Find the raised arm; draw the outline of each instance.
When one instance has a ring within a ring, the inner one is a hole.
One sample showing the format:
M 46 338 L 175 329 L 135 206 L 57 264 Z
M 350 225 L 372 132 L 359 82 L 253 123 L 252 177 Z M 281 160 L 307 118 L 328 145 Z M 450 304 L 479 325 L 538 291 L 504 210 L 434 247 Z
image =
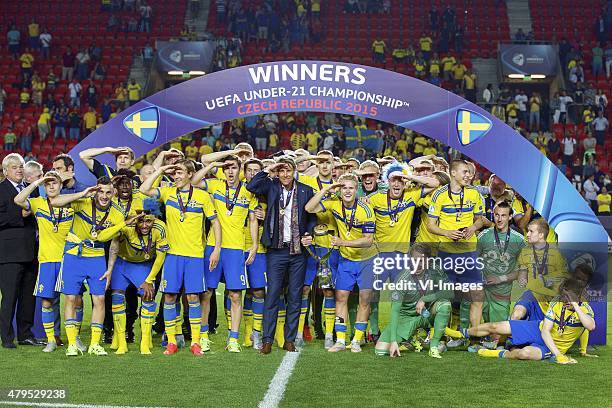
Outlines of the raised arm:
M 86 166 L 90 171 L 93 171 L 94 163 L 94 158 L 99 155 L 107 153 L 111 153 L 115 154 L 117 153 L 124 152 L 129 153 L 126 149 L 121 147 L 117 148 L 109 147 L 103 147 L 99 148 L 92 148 L 84 150 L 78 154 L 81 160 Z
M 92 197 L 98 190 L 98 186 L 92 186 L 78 193 L 60 195 L 54 198 L 50 198 L 51 205 L 55 207 L 67 207 L 73 202 L 82 198 L 88 197 Z
M 216 167 L 223 167 L 224 163 L 220 162 L 210 162 L 201 169 L 199 170 L 195 173 L 194 174 L 191 179 L 191 183 L 195 186 L 201 187 L 200 185 L 202 181 L 211 170 Z
M 161 167 L 157 169 L 143 182 L 139 188 L 139 191 L 146 196 L 154 198 L 158 198 L 157 193 L 157 189 L 153 187 L 159 177 L 167 171 L 174 168 L 176 165 L 167 165 Z
M 210 153 L 202 155 L 201 160 L 202 163 L 205 164 L 213 162 L 218 162 L 231 155 L 239 154 L 238 153 L 244 151 L 241 149 L 231 149 L 233 150 L 228 150 Z
M 332 188 L 336 188 L 342 186 L 342 183 L 334 183 L 332 184 L 326 185 L 318 192 L 307 202 L 305 206 L 305 210 L 309 213 L 314 214 L 319 213 L 325 211 L 325 209 L 321 202 L 325 196 Z
M 30 184 L 19 193 L 18 195 L 14 197 L 14 203 L 24 209 L 29 210 L 29 206 L 28 199 L 29 197 L 38 187 L 40 185 L 47 181 L 50 181 L 56 179 L 50 176 L 48 177 L 39 179 Z

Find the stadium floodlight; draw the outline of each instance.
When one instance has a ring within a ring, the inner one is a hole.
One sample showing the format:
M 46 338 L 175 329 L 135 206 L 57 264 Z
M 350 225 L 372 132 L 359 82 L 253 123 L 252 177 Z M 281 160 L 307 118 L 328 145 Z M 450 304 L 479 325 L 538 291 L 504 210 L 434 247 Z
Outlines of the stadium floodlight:
M 509 74 L 508 77 L 512 79 L 523 79 L 525 76 L 522 74 Z
M 193 70 L 191 71 L 189 71 L 189 75 L 205 75 L 206 73 L 205 71 Z
M 531 77 L 533 79 L 545 79 L 546 77 L 546 75 L 542 74 L 532 74 Z
M 172 71 L 168 71 L 167 73 L 168 75 L 177 76 L 181 76 L 183 75 L 183 71 L 173 70 Z

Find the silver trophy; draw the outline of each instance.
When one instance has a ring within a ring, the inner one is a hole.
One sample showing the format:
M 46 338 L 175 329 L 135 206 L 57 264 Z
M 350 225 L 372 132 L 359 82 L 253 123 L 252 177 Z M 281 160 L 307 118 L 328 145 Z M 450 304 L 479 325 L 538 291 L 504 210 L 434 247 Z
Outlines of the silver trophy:
M 311 256 L 317 261 L 317 274 L 319 286 L 322 289 L 333 289 L 332 273 L 328 261 L 332 253 L 332 249 L 328 249 L 326 253 L 321 256 L 319 255 L 321 246 L 316 245 L 316 236 L 321 237 L 328 234 L 328 228 L 326 224 L 317 224 L 314 229 L 313 250 L 309 247 L 305 248 Z

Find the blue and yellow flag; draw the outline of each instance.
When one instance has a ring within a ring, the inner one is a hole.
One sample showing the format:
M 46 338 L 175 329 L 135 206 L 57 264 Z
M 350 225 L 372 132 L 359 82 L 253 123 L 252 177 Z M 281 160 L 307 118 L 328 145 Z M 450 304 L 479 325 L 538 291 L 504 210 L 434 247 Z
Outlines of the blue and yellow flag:
M 153 107 L 149 107 L 134 113 L 125 118 L 123 122 L 124 127 L 134 135 L 149 143 L 153 143 L 157 135 L 157 131 L 159 122 L 159 116 L 157 108 Z
M 461 109 L 457 110 L 457 130 L 460 143 L 464 146 L 468 145 L 485 136 L 492 127 L 492 122 L 487 118 L 477 113 Z

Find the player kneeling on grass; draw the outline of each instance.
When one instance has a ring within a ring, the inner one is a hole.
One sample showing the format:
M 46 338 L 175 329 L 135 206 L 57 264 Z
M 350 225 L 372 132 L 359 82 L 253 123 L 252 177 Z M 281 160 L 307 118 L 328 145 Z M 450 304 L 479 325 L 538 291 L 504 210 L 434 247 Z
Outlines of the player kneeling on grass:
M 400 343 L 411 338 L 419 328 L 428 328 L 432 327 L 429 356 L 435 358 L 441 358 L 439 347 L 440 340 L 449 321 L 451 313 L 451 301 L 453 297 L 453 291 L 439 290 L 443 283 L 448 281 L 446 274 L 438 269 L 428 268 L 427 260 L 431 258 L 431 249 L 427 244 L 415 243 L 412 247 L 410 252 L 412 263 L 412 268 L 402 272 L 396 281 L 396 289 L 391 295 L 391 310 L 390 323 L 382 332 L 380 338 L 375 347 L 375 354 L 380 355 L 400 356 Z
M 125 354 L 128 350 L 125 334 L 126 326 L 126 318 L 125 291 L 131 282 L 138 290 L 138 295 L 142 297 L 141 312 L 141 335 L 140 354 L 151 354 L 152 341 L 151 332 L 153 322 L 155 318 L 156 304 L 154 300 L 154 285 L 155 279 L 164 262 L 165 255 L 169 248 L 166 238 L 166 228 L 165 223 L 155 217 L 160 215 L 155 200 L 147 199 L 143 204 L 145 215 L 133 226 L 127 226 L 122 229 L 119 236 L 114 239 L 111 245 L 109 260 L 109 268 L 113 270 L 111 280 L 113 321 L 115 333 L 117 333 L 118 345 L 116 354 Z
M 573 278 L 565 281 L 561 284 L 558 297 L 551 302 L 544 319 L 540 321 L 513 320 L 494 323 L 485 323 L 469 329 L 466 333 L 473 336 L 484 336 L 497 334 L 512 336 L 509 340 L 515 346 L 524 346 L 510 351 L 504 350 L 492 350 L 482 349 L 478 351 L 478 355 L 485 357 L 494 357 L 525 360 L 541 360 L 549 358 L 561 364 L 569 364 L 577 362 L 572 358 L 565 355 L 570 348 L 581 336 L 585 329 L 592 332 L 595 328 L 594 312 L 587 302 L 581 301 L 585 293 L 585 283 Z
M 76 299 L 81 296 L 83 282 L 86 281 L 92 297 L 93 309 L 91 319 L 91 342 L 87 353 L 103 357 L 108 354 L 99 343 L 102 332 L 105 310 L 105 291 L 109 288 L 112 271 L 107 266 L 104 254 L 104 243 L 110 241 L 125 225 L 134 225 L 141 215 L 132 216 L 125 219 L 122 213 L 110 204 L 115 190 L 109 177 L 101 177 L 95 186 L 78 193 L 61 195 L 49 199 L 52 207 L 64 207 L 71 208 L 75 214 L 70 232 L 67 235 L 62 266 L 55 290 L 60 291 L 66 296 L 65 313 L 65 326 L 69 344 L 66 352 L 66 356 L 77 356 L 80 350 L 76 341 L 78 330 L 76 319 Z

